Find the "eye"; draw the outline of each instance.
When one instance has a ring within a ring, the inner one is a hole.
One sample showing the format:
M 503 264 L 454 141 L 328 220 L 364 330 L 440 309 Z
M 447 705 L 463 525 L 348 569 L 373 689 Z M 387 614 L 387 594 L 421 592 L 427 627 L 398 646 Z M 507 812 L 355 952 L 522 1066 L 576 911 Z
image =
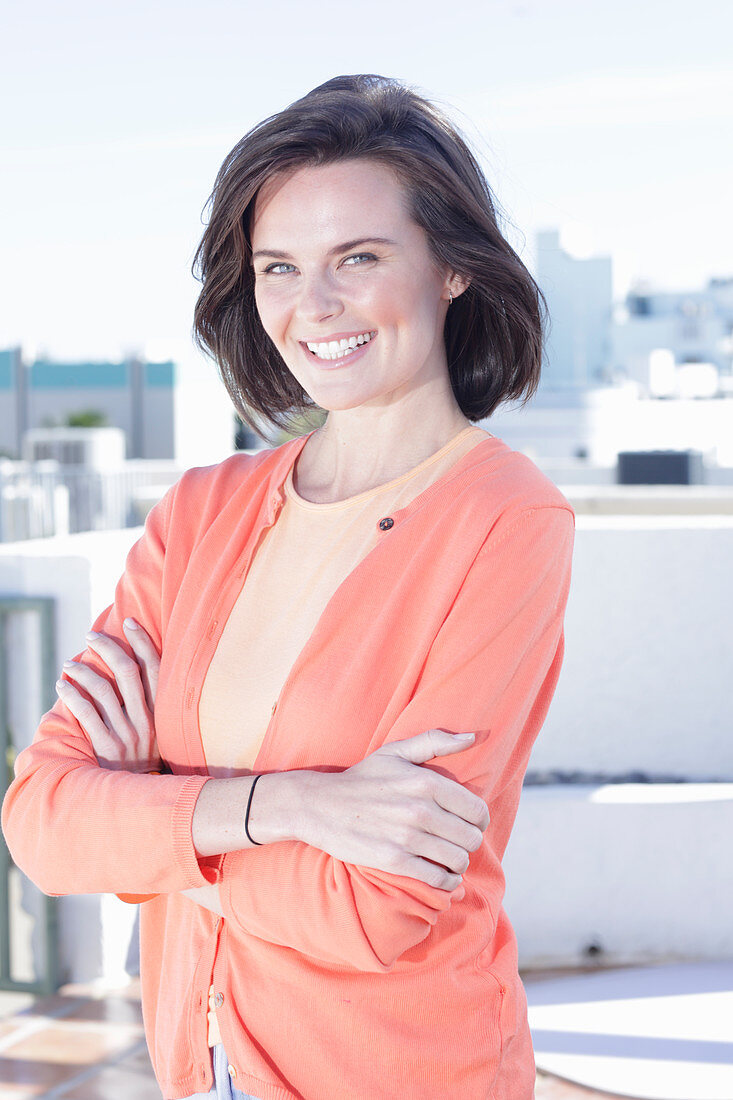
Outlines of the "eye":
M 376 260 L 376 255 L 364 253 L 362 254 L 356 254 L 346 258 L 343 262 L 352 266 L 357 266 L 357 264 L 350 264 L 350 261 L 372 261 Z
M 292 268 L 293 265 L 282 262 L 274 263 L 269 265 L 264 269 L 263 274 L 280 274 L 283 273 L 275 270 L 278 268 Z

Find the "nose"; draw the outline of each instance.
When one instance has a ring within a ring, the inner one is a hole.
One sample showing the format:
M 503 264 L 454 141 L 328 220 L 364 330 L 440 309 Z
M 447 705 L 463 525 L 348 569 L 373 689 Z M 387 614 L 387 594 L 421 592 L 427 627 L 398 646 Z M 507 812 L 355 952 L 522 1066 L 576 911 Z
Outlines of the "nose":
M 343 306 L 337 288 L 325 273 L 313 273 L 301 276 L 297 306 L 298 315 L 305 323 L 316 324 L 337 316 L 343 312 Z

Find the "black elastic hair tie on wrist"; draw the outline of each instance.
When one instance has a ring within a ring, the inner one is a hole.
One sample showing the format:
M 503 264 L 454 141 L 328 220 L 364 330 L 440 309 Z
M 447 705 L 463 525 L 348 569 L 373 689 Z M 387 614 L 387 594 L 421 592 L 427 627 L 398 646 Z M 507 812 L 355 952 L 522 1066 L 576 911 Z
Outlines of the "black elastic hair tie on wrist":
M 257 782 L 261 776 L 262 772 L 255 777 L 250 789 L 245 816 L 244 826 L 247 839 L 253 844 L 260 845 L 260 842 L 255 841 L 250 835 L 248 827 L 249 816 L 253 793 Z

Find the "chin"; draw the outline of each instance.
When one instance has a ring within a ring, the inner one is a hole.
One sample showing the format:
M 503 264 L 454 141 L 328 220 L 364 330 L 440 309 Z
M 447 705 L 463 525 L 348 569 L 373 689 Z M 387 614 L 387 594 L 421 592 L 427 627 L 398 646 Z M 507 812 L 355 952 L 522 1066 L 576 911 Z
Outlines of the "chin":
M 340 401 L 332 396 L 328 398 L 321 398 L 316 394 L 309 393 L 309 395 L 316 405 L 327 413 L 342 411 L 346 411 L 350 409 L 357 408 L 366 402 L 352 399 L 350 400 L 345 397 Z

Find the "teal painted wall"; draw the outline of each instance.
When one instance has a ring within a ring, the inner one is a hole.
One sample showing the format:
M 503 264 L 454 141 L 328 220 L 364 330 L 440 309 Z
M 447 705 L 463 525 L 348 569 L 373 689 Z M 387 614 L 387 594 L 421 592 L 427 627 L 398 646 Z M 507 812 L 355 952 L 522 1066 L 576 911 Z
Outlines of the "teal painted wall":
M 128 363 L 94 362 L 60 363 L 39 359 L 31 365 L 29 371 L 29 388 L 36 390 L 63 389 L 127 388 L 130 384 Z M 176 380 L 176 367 L 173 361 L 144 363 L 144 386 L 153 388 L 174 387 Z M 15 389 L 14 365 L 15 349 L 0 350 L 0 390 Z
M 145 363 L 145 385 L 151 387 L 172 387 L 175 383 L 175 364 L 171 361 L 165 361 L 167 362 Z
M 37 361 L 30 366 L 30 388 L 35 389 L 98 388 L 126 388 L 128 384 L 128 372 L 126 363 L 115 363 L 103 362 L 61 363 Z

